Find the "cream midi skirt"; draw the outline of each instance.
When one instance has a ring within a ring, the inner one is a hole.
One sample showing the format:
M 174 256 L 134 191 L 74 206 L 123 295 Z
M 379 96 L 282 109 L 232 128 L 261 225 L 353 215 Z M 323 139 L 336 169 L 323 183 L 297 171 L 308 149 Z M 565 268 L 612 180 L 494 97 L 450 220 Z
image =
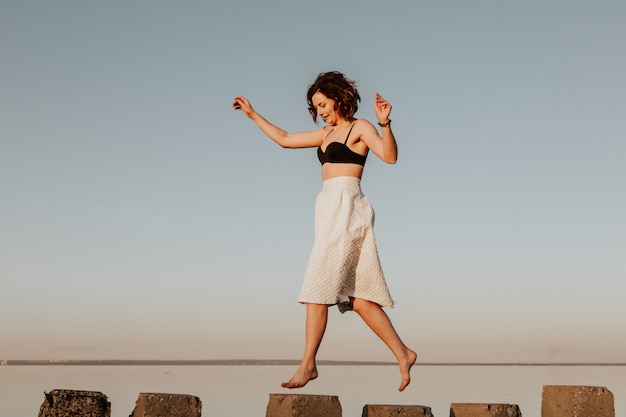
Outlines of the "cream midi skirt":
M 374 212 L 368 200 L 361 191 L 359 178 L 347 176 L 339 176 L 324 181 L 322 190 L 317 197 L 315 209 L 315 238 L 298 301 L 302 303 L 309 303 L 333 305 L 337 303 L 341 312 L 350 309 L 349 302 L 350 297 L 366 299 L 385 307 L 394 307 L 381 267 L 373 231 L 374 221 Z

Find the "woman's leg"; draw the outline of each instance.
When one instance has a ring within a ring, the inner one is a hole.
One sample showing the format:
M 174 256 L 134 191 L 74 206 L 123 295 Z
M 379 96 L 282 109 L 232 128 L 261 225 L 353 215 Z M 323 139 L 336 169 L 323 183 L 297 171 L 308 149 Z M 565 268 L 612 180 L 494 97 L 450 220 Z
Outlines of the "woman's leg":
M 389 318 L 380 305 L 364 299 L 354 298 L 353 309 L 364 321 L 383 341 L 388 346 L 395 356 L 398 362 L 402 379 L 399 389 L 402 392 L 410 382 L 410 370 L 415 362 L 417 357 L 416 353 L 408 348 L 402 341 L 395 330 Z
M 318 374 L 316 366 L 316 355 L 324 334 L 327 322 L 328 314 L 328 306 L 323 304 L 312 304 L 306 303 L 306 310 L 305 339 L 305 348 L 302 360 L 300 366 L 292 378 L 287 382 L 282 383 L 281 386 L 285 388 L 299 388 L 304 386 L 311 380 L 317 378 Z

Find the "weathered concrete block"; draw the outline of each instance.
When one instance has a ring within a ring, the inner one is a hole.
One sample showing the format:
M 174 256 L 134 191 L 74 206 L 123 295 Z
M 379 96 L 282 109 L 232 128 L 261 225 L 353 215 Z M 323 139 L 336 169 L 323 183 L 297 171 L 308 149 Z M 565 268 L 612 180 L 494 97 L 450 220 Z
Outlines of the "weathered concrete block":
M 418 405 L 380 405 L 366 404 L 363 409 L 362 417 L 433 417 L 430 407 Z
M 195 396 L 183 394 L 151 393 L 140 393 L 136 402 L 135 408 L 129 417 L 201 417 L 202 404 L 199 398 Z
M 111 405 L 106 396 L 102 392 L 89 391 L 54 389 L 49 393 L 45 393 L 45 399 L 42 404 L 38 416 L 41 417 L 65 417 L 70 416 L 93 417 L 110 417 L 111 411 Z
M 339 400 L 337 396 L 319 395 L 287 394 L 269 394 L 269 401 L 266 412 L 266 417 L 342 417 L 342 409 Z
M 518 405 L 512 404 L 498 404 L 476 403 L 452 403 L 450 410 L 450 417 L 523 417 Z
M 615 417 L 614 404 L 614 397 L 611 391 L 603 387 L 581 386 L 543 386 L 541 414 L 542 417 Z

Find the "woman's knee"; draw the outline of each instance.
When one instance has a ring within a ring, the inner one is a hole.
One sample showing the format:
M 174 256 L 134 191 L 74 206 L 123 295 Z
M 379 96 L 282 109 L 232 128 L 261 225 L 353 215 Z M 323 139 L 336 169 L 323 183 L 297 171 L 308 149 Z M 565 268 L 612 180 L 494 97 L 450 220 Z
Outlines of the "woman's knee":
M 376 303 L 369 300 L 358 298 L 353 298 L 352 301 L 352 307 L 353 311 L 359 314 L 360 314 L 369 310 L 373 308 L 380 308 L 380 306 Z

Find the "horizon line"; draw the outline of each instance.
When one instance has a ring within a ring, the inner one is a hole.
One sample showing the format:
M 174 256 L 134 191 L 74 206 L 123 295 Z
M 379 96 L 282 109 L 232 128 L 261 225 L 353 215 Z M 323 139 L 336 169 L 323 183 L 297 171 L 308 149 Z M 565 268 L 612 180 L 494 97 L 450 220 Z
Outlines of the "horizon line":
M 41 365 L 108 366 L 129 366 L 133 365 L 140 366 L 155 366 L 159 365 L 182 366 L 188 366 L 192 365 L 201 366 L 236 365 L 244 366 L 273 365 L 298 365 L 301 360 L 283 359 L 198 359 L 184 360 L 158 359 L 145 359 L 141 360 L 131 359 L 22 359 L 13 360 L 0 360 L 0 366 Z M 424 362 L 415 364 L 415 366 L 626 366 L 626 362 Z M 339 365 L 348 366 L 352 365 L 375 366 L 397 365 L 397 362 L 381 361 L 321 360 L 317 360 L 318 365 Z

